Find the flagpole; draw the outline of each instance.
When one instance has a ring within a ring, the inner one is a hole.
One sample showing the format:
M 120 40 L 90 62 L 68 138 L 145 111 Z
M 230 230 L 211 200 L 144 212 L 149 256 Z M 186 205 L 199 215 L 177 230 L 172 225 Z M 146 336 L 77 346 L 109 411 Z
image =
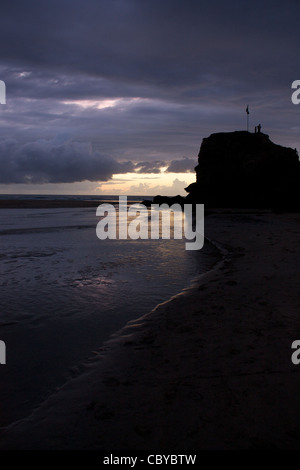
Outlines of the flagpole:
M 248 104 L 246 109 L 247 117 L 247 132 L 249 132 L 249 106 Z

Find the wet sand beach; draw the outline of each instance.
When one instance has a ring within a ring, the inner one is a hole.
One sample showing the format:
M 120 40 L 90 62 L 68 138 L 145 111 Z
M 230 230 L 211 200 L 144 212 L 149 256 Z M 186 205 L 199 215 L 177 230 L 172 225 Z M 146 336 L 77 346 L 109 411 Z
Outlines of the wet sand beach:
M 167 450 L 240 449 L 300 449 L 300 367 L 291 362 L 291 343 L 300 337 L 300 291 L 299 270 L 300 262 L 299 237 L 300 214 L 277 214 L 261 211 L 227 211 L 215 210 L 205 217 L 205 236 L 220 247 L 223 257 L 212 270 L 202 276 L 192 286 L 141 318 L 131 322 L 95 353 L 95 357 L 80 370 L 76 376 L 51 396 L 28 417 L 1 430 L 0 449 L 28 449 Z

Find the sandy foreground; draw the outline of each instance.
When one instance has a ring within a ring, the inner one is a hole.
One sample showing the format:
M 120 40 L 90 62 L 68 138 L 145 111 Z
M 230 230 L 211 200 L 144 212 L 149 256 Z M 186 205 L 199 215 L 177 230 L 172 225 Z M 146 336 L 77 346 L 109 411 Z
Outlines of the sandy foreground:
M 77 375 L 48 399 L 26 419 L 13 424 L 1 432 L 0 449 L 87 449 L 110 450 L 159 450 L 174 451 L 212 449 L 300 449 L 300 365 L 294 365 L 291 360 L 293 340 L 300 339 L 300 214 L 274 214 L 266 212 L 214 211 L 205 217 L 205 236 L 222 247 L 223 258 L 212 271 L 203 276 L 191 287 L 136 321 L 131 322 L 104 345 Z

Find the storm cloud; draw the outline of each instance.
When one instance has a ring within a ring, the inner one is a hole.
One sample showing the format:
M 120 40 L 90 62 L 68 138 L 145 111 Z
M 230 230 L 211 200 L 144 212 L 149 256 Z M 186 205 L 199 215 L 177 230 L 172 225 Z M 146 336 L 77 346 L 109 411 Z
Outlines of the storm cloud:
M 3 61 L 35 67 L 41 71 L 52 69 L 56 73 L 68 70 L 75 75 L 80 72 L 107 80 L 115 80 L 126 86 L 145 86 L 145 93 L 148 97 L 151 89 L 171 89 L 171 94 L 180 86 L 180 96 L 197 86 L 197 91 L 210 78 L 225 82 L 234 78 L 240 82 L 242 78 L 255 89 L 260 68 L 262 71 L 260 79 L 264 83 L 271 75 L 274 83 L 280 84 L 285 73 L 284 69 L 290 64 L 292 43 L 298 39 L 297 18 L 298 2 L 291 0 L 284 2 L 277 0 L 260 2 L 255 0 L 250 3 L 246 0 L 234 0 L 227 2 L 220 0 L 203 1 L 195 0 L 152 0 L 148 3 L 137 0 L 115 0 L 110 2 L 103 0 L 54 0 L 50 3 L 38 0 L 18 1 L 5 1 L 1 2 L 0 40 L 5 46 L 2 51 Z M 278 54 L 283 74 L 272 74 L 278 67 Z
M 162 161 L 155 161 L 151 162 L 141 162 L 135 165 L 135 171 L 138 173 L 159 173 L 161 172 L 161 168 L 166 164 Z
M 13 139 L 0 139 L 0 183 L 11 184 L 11 183 L 24 184 L 68 183 L 87 181 L 108 181 L 115 174 L 137 173 L 150 174 L 159 174 L 167 162 L 159 161 L 133 163 L 129 161 L 118 161 L 110 157 L 105 156 L 93 149 L 91 144 L 73 141 L 61 142 L 60 137 L 53 140 L 39 140 L 22 144 Z M 181 172 L 189 171 L 190 163 L 189 159 L 173 160 L 166 171 Z
M 1 5 L 0 28 L 1 55 L 0 64 L 0 79 L 6 81 L 7 105 L 0 105 L 1 140 L 0 144 L 1 184 L 32 184 L 65 183 L 75 181 L 108 181 L 113 175 L 128 172 L 161 174 L 163 168 L 176 173 L 193 171 L 202 138 L 214 132 L 246 129 L 246 109 L 249 104 L 251 129 L 260 122 L 263 131 L 278 143 L 299 148 L 300 109 L 291 103 L 291 83 L 299 78 L 297 65 L 299 32 L 298 21 L 299 2 L 295 0 L 280 1 L 212 0 L 152 0 L 148 2 L 137 0 L 54 0 L 50 3 L 43 0 L 14 1 L 2 0 Z
M 28 142 L 22 145 L 14 140 L 0 140 L 0 164 L 1 168 L 0 177 L 0 183 L 21 183 L 30 184 L 53 183 L 65 183 L 85 181 L 106 181 L 111 178 L 114 173 L 126 173 L 133 170 L 134 166 L 131 162 L 124 162 L 120 163 L 110 158 L 105 157 L 92 149 L 89 144 L 77 142 L 70 142 L 62 144 L 58 144 L 54 141 L 49 141 L 41 140 L 33 142 Z
M 165 171 L 168 172 L 179 173 L 188 172 L 193 172 L 197 163 L 196 159 L 193 159 L 185 157 L 183 159 L 179 160 L 172 160 L 168 167 Z

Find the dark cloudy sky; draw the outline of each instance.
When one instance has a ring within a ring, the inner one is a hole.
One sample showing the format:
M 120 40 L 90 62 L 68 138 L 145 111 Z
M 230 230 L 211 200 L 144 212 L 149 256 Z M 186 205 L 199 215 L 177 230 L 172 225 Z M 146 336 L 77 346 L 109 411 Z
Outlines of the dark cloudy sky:
M 195 179 L 193 172 L 202 138 L 214 132 L 246 129 L 246 107 L 249 103 L 251 131 L 258 122 L 274 142 L 300 149 L 300 107 L 291 103 L 291 83 L 299 78 L 300 0 L 208 0 L 27 0 L 0 0 L 0 79 L 6 83 L 6 105 L 0 105 L 0 192 L 22 193 L 29 192 L 130 194 L 183 193 L 183 187 Z

